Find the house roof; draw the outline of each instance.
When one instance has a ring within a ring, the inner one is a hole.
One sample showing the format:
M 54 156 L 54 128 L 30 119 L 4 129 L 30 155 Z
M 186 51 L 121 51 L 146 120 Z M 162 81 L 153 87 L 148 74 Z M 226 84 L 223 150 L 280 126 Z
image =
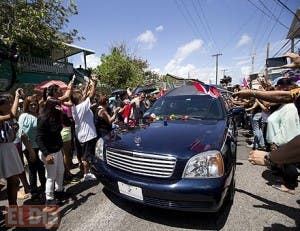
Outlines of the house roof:
M 72 56 L 82 52 L 86 54 L 85 55 L 95 54 L 95 52 L 91 50 L 77 46 L 72 44 L 68 44 L 64 43 L 64 44 L 66 47 L 66 49 L 56 49 L 52 50 L 52 54 L 51 55 L 53 60 L 58 60 L 63 59 L 63 58 Z
M 299 10 L 298 8 L 295 14 L 297 15 L 295 16 L 289 30 L 288 34 L 287 35 L 287 39 L 289 39 L 300 38 L 300 7 Z

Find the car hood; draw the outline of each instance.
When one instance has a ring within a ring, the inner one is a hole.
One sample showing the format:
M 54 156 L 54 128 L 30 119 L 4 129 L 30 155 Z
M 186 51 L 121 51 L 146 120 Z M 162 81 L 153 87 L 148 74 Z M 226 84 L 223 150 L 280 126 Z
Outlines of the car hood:
M 224 131 L 226 128 L 226 120 L 175 120 L 173 121 L 168 121 L 165 123 L 162 121 L 157 121 L 145 126 L 121 132 L 122 131 L 113 131 L 112 133 L 105 137 L 105 141 L 106 147 L 148 153 L 170 154 L 183 158 L 188 158 L 193 154 L 209 150 L 220 150 L 224 139 Z

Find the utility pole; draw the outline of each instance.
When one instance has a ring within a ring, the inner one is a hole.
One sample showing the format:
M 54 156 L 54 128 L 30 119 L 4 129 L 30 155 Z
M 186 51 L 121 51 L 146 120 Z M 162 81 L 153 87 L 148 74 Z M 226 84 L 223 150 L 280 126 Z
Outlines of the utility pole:
M 225 72 L 229 69 L 224 69 L 220 70 L 223 71 L 223 77 L 225 77 Z
M 211 55 L 214 57 L 215 55 L 216 59 L 216 83 L 215 83 L 217 86 L 218 82 L 218 56 L 223 55 L 219 53 L 217 54 Z
M 251 74 L 255 73 L 254 72 L 254 60 L 255 54 L 252 50 L 251 59 Z
M 268 72 L 266 62 L 265 65 L 265 70 L 264 77 L 267 82 L 268 79 Z M 266 58 L 266 61 L 269 57 L 270 44 L 268 41 L 267 45 L 267 49 Z

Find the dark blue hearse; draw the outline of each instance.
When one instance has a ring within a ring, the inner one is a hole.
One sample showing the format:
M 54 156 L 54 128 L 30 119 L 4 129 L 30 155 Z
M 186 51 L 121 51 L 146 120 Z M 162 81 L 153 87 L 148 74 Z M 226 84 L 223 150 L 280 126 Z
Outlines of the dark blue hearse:
M 106 188 L 117 195 L 130 200 L 153 206 L 178 210 L 209 212 L 219 211 L 224 201 L 233 201 L 235 182 L 234 178 L 236 157 L 235 127 L 233 117 L 222 96 L 203 93 L 194 83 L 171 90 L 166 94 L 157 100 L 151 108 L 144 114 L 144 124 L 131 129 L 121 129 L 115 130 L 105 137 L 98 140 L 96 147 L 96 156 L 94 160 L 92 169 Z

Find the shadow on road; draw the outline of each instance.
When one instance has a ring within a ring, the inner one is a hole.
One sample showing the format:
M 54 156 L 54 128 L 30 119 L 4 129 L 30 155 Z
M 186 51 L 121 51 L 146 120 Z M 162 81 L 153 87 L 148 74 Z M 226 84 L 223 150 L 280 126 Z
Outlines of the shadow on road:
M 282 177 L 281 177 L 279 172 L 273 171 L 268 169 L 266 170 L 262 173 L 262 177 L 269 182 L 267 182 L 268 185 L 272 185 L 281 181 L 282 181 Z
M 82 195 L 81 193 L 99 184 L 99 180 L 94 180 L 96 181 L 81 182 L 77 183 L 77 184 L 66 187 L 66 192 L 70 193 L 70 197 L 66 199 L 65 203 L 60 208 L 60 217 L 61 219 L 70 212 L 76 209 L 81 205 L 87 201 L 89 197 L 95 195 L 95 193 L 87 193 L 86 195 Z M 5 227 L 5 217 L 1 211 L 0 214 L 0 230 L 4 230 L 17 231 L 21 230 L 24 231 L 43 231 L 47 230 L 44 228 L 32 228 L 34 227 L 26 228 L 27 227 L 13 228 Z M 39 201 L 33 201 L 29 199 L 25 201 L 24 201 L 23 205 L 44 205 L 44 201 L 43 200 Z M 0 211 L 5 210 L 5 206 L 0 206 Z M 47 229 L 48 230 L 57 230 L 57 228 L 50 228 L 52 229 Z
M 173 227 L 193 229 L 218 230 L 223 228 L 227 220 L 230 210 L 231 206 L 227 206 L 222 209 L 222 212 L 216 213 L 205 213 L 189 212 L 185 212 L 163 209 L 147 206 L 126 200 L 119 197 L 104 188 L 103 191 L 106 196 L 110 199 L 110 201 L 120 208 L 135 216 L 145 220 L 169 226 Z
M 254 205 L 254 207 L 259 208 L 263 208 L 269 210 L 273 210 L 283 214 L 288 217 L 294 220 L 296 225 L 295 229 L 293 227 L 292 229 L 280 224 L 272 224 L 272 227 L 265 227 L 264 230 L 295 230 L 299 230 L 300 226 L 300 209 L 299 209 L 274 202 L 267 199 L 251 193 L 241 189 L 236 188 L 236 192 L 242 193 L 247 195 L 251 197 L 264 203 L 266 204 L 261 205 Z M 274 225 L 274 229 L 272 229 L 273 227 Z

